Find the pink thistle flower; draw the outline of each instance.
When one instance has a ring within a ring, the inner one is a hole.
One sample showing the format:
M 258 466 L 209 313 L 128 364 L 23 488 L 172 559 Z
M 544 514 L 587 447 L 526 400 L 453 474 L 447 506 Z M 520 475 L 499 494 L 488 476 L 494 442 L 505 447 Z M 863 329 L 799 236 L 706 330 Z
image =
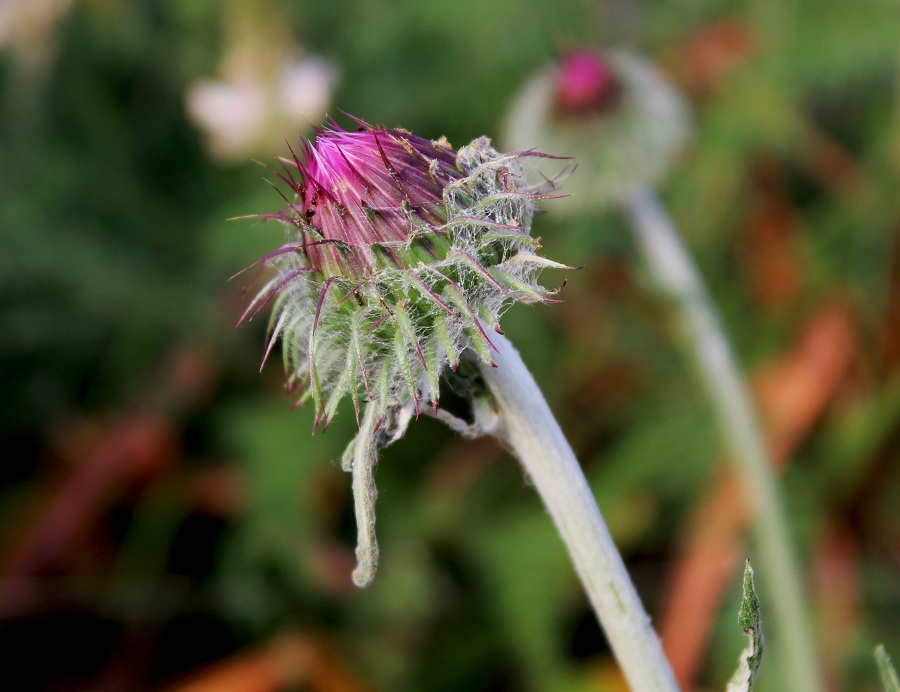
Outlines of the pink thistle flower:
M 299 228 L 309 266 L 322 273 L 362 277 L 374 270 L 377 263 L 372 244 L 407 240 L 409 236 L 424 231 L 433 231 L 447 220 L 442 198 L 444 186 L 463 177 L 456 167 L 456 153 L 444 142 L 433 142 L 400 130 L 388 131 L 381 128 L 362 127 L 357 131 L 350 132 L 334 129 L 319 132 L 314 145 L 306 141 L 303 150 L 305 164 L 295 160 L 300 180 L 290 183 L 298 199 L 292 211 L 300 213 L 290 221 Z
M 556 105 L 560 115 L 571 112 L 580 113 L 603 109 L 612 103 L 619 91 L 619 82 L 612 68 L 603 55 L 591 50 L 582 49 L 571 52 L 562 60 L 556 80 L 555 89 Z
M 252 301 L 240 322 L 248 320 L 271 302 L 274 307 L 267 355 L 276 340 L 281 337 L 290 384 L 303 390 L 300 402 L 311 396 L 316 407 L 316 423 L 330 421 L 342 397 L 351 396 L 359 423 L 361 404 L 374 408 L 379 424 L 390 413 L 385 429 L 391 434 L 397 412 L 409 408 L 418 414 L 420 401 L 429 401 L 437 412 L 439 377 L 447 365 L 454 369 L 468 350 L 491 364 L 493 346 L 485 327 L 499 331 L 499 316 L 511 302 L 553 301 L 535 280 L 544 267 L 565 267 L 534 254 L 539 245 L 529 234 L 536 199 L 544 198 L 552 183 L 533 184 L 526 178 L 527 161 L 542 155 L 534 152 L 498 153 L 484 137 L 456 152 L 444 138 L 433 142 L 399 129 L 390 130 L 357 121 L 359 129 L 347 132 L 333 123 L 284 163 L 277 176 L 289 187 L 284 210 L 259 217 L 281 221 L 288 231 L 288 242 L 253 265 L 278 270 Z

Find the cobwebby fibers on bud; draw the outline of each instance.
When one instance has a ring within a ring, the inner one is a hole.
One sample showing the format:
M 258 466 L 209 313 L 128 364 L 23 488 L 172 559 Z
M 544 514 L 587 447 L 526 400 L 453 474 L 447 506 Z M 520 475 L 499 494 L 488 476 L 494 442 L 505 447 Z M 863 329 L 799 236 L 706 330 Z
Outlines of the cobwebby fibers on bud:
M 390 130 L 360 122 L 357 131 L 345 131 L 332 122 L 275 173 L 288 188 L 285 209 L 260 217 L 283 222 L 288 242 L 253 265 L 276 270 L 246 310 L 241 323 L 272 304 L 272 323 L 266 355 L 280 338 L 290 384 L 300 392 L 298 402 L 313 399 L 316 424 L 329 423 L 344 396 L 352 399 L 360 432 L 343 457 L 345 469 L 353 471 L 360 544 L 357 553 L 361 564 L 353 578 L 362 586 L 372 578 L 375 558 L 372 470 L 378 449 L 399 436 L 412 415 L 429 403 L 437 412 L 440 376 L 445 367 L 455 368 L 466 351 L 492 364 L 491 328 L 500 334 L 499 316 L 511 302 L 545 302 L 554 300 L 536 281 L 543 267 L 565 267 L 536 254 L 539 242 L 529 234 L 537 198 L 547 197 L 553 183 L 532 184 L 527 174 L 528 160 L 544 155 L 533 152 L 498 153 L 487 138 L 479 138 L 456 152 L 445 139 L 430 141 L 400 129 Z
M 598 52 L 587 48 L 569 52 L 560 62 L 541 69 L 525 85 L 509 111 L 504 138 L 507 146 L 536 146 L 565 154 L 576 154 L 583 173 L 566 183 L 571 198 L 564 207 L 570 211 L 578 210 L 589 211 L 621 202 L 638 186 L 657 184 L 667 173 L 690 136 L 688 108 L 682 98 L 649 63 L 626 51 Z

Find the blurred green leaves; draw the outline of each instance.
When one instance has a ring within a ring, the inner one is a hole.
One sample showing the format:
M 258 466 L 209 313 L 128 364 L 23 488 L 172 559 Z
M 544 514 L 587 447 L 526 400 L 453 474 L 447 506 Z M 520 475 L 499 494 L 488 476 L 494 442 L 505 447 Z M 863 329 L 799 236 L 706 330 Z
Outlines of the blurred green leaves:
M 566 689 L 611 683 L 602 640 L 576 626 L 583 611 L 574 576 L 532 489 L 502 450 L 488 443 L 457 441 L 432 420 L 414 422 L 407 438 L 384 451 L 377 472 L 381 569 L 375 584 L 363 593 L 349 588 L 354 533 L 348 479 L 333 462 L 354 431 L 352 411 L 343 410 L 327 434 L 310 436 L 311 410 L 291 411 L 275 356 L 259 376 L 266 318 L 235 331 L 245 277 L 229 277 L 282 241 L 282 228 L 226 218 L 276 210 L 282 203 L 255 164 L 217 166 L 185 113 L 184 94 L 193 80 L 214 75 L 225 43 L 221 3 L 211 1 L 83 0 L 49 32 L 45 62 L 25 64 L 3 46 L 0 61 L 0 433 L 3 444 L 4 551 L 11 551 L 41 506 L 37 498 L 74 463 L 58 433 L 70 420 L 157 406 L 180 437 L 179 469 L 147 489 L 131 488 L 52 568 L 60 580 L 106 566 L 110 590 L 127 578 L 173 569 L 167 549 L 185 539 L 182 517 L 197 512 L 180 471 L 220 463 L 237 475 L 240 501 L 223 515 L 220 542 L 186 549 L 217 556 L 194 580 L 185 613 L 202 608 L 242 646 L 256 646 L 292 625 L 333 643 L 342 664 L 377 689 Z M 669 72 L 690 98 L 699 129 L 663 194 L 720 306 L 740 360 L 751 373 L 782 363 L 816 308 L 835 297 L 844 302 L 856 340 L 837 383 L 791 443 L 785 486 L 792 489 L 819 619 L 819 642 L 834 678 L 850 690 L 873 682 L 871 643 L 897 649 L 900 570 L 894 552 L 897 503 L 897 228 L 898 149 L 896 8 L 890 1 L 738 4 L 725 0 L 698 6 L 464 0 L 452 3 L 350 1 L 273 3 L 299 47 L 337 62 L 342 74 L 332 109 L 459 144 L 481 134 L 496 135 L 509 100 L 533 70 L 571 45 L 626 39 Z M 503 327 L 523 353 L 572 441 L 657 623 L 664 618 L 668 586 L 693 514 L 717 486 L 721 447 L 665 309 L 642 279 L 623 226 L 612 217 L 562 221 L 557 200 L 534 223 L 548 254 L 585 269 L 571 274 L 559 305 L 514 308 Z M 203 402 L 185 410 L 158 403 L 159 372 L 169 353 L 187 344 L 200 350 L 215 382 Z M 726 604 L 710 627 L 714 635 L 693 682 L 719 686 L 733 664 L 733 614 Z M 143 651 L 202 650 L 148 619 Z M 160 653 L 152 672 L 158 682 L 201 662 Z M 131 666 L 133 660 L 84 637 L 89 660 Z M 738 25 L 750 44 L 717 39 L 720 22 Z M 82 607 L 98 620 L 103 593 Z M 787 271 L 791 290 L 775 291 Z

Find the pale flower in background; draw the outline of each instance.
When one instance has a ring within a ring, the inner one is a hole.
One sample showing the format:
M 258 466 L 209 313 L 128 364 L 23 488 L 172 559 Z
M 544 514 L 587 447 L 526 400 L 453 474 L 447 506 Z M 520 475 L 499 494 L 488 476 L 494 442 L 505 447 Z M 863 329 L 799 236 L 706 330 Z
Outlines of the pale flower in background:
M 200 80 L 192 85 L 187 95 L 187 104 L 190 115 L 207 133 L 209 149 L 218 157 L 236 157 L 242 154 L 263 127 L 267 114 L 267 94 L 263 85 L 250 79 L 245 79 L 229 83 L 211 80 Z
M 318 56 L 311 56 L 302 61 L 287 63 L 282 71 L 280 83 L 280 106 L 285 115 L 298 119 L 305 119 L 311 122 L 317 122 L 325 112 L 330 104 L 332 91 L 337 81 L 337 69 L 332 63 Z
M 0 0 L 0 50 L 9 49 L 26 62 L 33 63 L 40 62 L 53 52 L 52 33 L 57 22 L 68 10 L 74 0 Z
M 314 55 L 298 60 L 286 59 L 277 70 L 258 70 L 258 66 L 237 60 L 235 55 L 226 55 L 222 60 L 225 76 L 220 80 L 199 79 L 189 89 L 186 96 L 187 109 L 191 117 L 206 133 L 208 149 L 213 156 L 222 160 L 243 160 L 254 155 L 267 154 L 288 136 L 293 137 L 297 131 L 308 128 L 310 122 L 321 120 L 331 101 L 331 95 L 338 78 L 336 65 L 323 58 Z

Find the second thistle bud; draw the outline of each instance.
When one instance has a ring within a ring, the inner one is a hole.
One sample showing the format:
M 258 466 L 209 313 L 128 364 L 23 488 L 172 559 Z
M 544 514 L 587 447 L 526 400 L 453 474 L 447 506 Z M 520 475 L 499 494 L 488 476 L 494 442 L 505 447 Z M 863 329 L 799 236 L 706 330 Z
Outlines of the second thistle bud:
M 597 53 L 589 50 L 578 50 L 567 56 L 557 75 L 555 83 L 555 98 L 557 115 L 563 118 L 567 116 L 602 111 L 611 106 L 620 88 L 620 83 L 610 63 Z
M 690 124 L 687 106 L 681 96 L 651 64 L 627 51 L 600 52 L 581 48 L 570 53 L 557 63 L 545 67 L 528 80 L 509 112 L 505 139 L 513 146 L 543 146 L 564 153 L 577 153 L 582 173 L 566 186 L 573 199 L 565 206 L 569 210 L 593 211 L 620 203 L 639 187 L 656 184 L 666 176 L 689 138 Z
M 290 382 L 303 390 L 299 400 L 313 399 L 317 423 L 330 421 L 344 396 L 352 398 L 359 422 L 360 405 L 375 408 L 375 421 L 408 402 L 418 412 L 422 400 L 437 408 L 439 376 L 446 365 L 455 368 L 467 348 L 489 363 L 493 346 L 486 325 L 499 331 L 499 316 L 510 302 L 550 301 L 550 293 L 535 282 L 542 268 L 564 266 L 534 254 L 539 245 L 529 232 L 536 199 L 547 195 L 549 184 L 531 185 L 526 176 L 526 161 L 537 153 L 499 154 L 484 137 L 455 152 L 446 140 L 430 141 L 405 131 L 374 127 L 360 121 L 357 131 L 344 131 L 335 125 L 322 131 L 276 174 L 289 187 L 284 210 L 261 218 L 281 220 L 287 229 L 287 243 L 256 263 L 277 269 L 241 318 L 248 319 L 270 303 L 274 304 L 269 349 L 280 337 Z

